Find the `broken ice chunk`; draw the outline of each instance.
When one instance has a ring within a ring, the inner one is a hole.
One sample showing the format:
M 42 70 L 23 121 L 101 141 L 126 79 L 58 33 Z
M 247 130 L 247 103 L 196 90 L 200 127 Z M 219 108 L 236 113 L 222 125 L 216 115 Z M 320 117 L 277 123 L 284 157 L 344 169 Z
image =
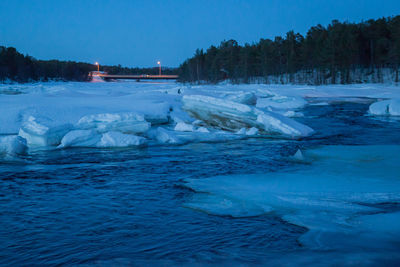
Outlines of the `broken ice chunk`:
M 309 127 L 276 113 L 267 111 L 262 111 L 253 107 L 223 99 L 220 99 L 208 96 L 197 95 L 183 96 L 183 109 L 192 116 L 203 121 L 207 125 L 224 130 L 237 131 L 243 128 L 249 128 L 254 127 L 266 132 L 271 133 L 280 134 L 293 137 L 307 136 L 313 133 L 313 130 Z
M 61 140 L 66 133 L 72 129 L 72 124 L 66 123 L 59 123 L 50 119 L 42 117 L 27 116 L 23 122 L 20 130 L 19 135 L 27 140 L 27 144 L 31 146 L 51 146 L 60 144 Z
M 295 137 L 304 136 L 309 136 L 315 131 L 309 127 L 294 120 L 286 117 L 282 115 L 275 113 L 266 111 L 263 113 L 259 114 L 256 121 L 263 125 L 263 130 L 267 132 L 276 133 L 280 133 L 284 135 Z
M 370 105 L 369 109 L 369 113 L 373 115 L 384 116 L 400 116 L 400 100 L 398 99 L 393 99 L 391 100 L 378 101 Z
M 21 136 L 13 135 L 9 135 L 7 136 L 0 136 L 0 156 L 5 156 L 12 155 L 10 156 L 26 154 L 27 149 L 27 144 L 26 139 L 22 138 Z

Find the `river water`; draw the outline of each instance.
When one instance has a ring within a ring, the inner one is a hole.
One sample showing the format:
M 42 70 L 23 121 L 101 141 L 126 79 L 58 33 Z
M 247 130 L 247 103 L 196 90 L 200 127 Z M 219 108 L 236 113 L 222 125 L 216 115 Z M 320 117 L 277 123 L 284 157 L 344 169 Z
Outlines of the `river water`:
M 366 115 L 368 104 L 339 103 L 325 106 L 309 106 L 302 112 L 306 115 L 298 120 L 318 131 L 312 137 L 302 140 L 272 140 L 257 138 L 221 143 L 195 143 L 179 146 L 151 145 L 137 149 L 74 149 L 33 152 L 18 161 L 0 163 L 0 265 L 23 265 L 96 264 L 104 266 L 113 265 L 188 265 L 229 264 L 260 265 L 270 262 L 285 264 L 292 262 L 294 255 L 306 255 L 307 262 L 317 264 L 321 258 L 330 256 L 306 249 L 298 240 L 308 229 L 285 222 L 278 216 L 271 214 L 249 217 L 217 216 L 188 208 L 184 205 L 195 193 L 185 186 L 184 180 L 190 178 L 199 179 L 220 175 L 272 172 L 289 168 L 294 163 L 286 159 L 299 149 L 307 149 L 322 145 L 337 145 L 400 144 L 400 122 L 380 120 Z

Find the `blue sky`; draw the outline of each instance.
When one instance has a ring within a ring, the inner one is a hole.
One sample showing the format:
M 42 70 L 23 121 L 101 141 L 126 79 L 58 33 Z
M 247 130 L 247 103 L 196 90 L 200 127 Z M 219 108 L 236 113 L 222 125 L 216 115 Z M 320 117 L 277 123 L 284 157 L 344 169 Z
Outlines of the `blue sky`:
M 273 38 L 278 35 L 284 35 L 289 29 L 305 34 L 309 27 L 318 24 L 327 25 L 334 19 L 353 22 L 386 16 L 400 15 L 400 0 L 361 0 L 357 1 L 347 0 L 266 0 L 262 1 L 254 0 L 243 1 L 235 0 L 162 1 L 156 0 L 141 1 L 115 0 L 62 0 L 0 0 L 0 45 L 14 46 L 21 52 L 39 59 L 55 59 L 91 62 L 98 61 L 102 64 L 120 64 L 126 66 L 155 66 L 158 59 L 165 66 L 177 66 L 193 54 L 196 48 L 208 48 L 211 44 L 218 45 L 222 40 L 235 39 L 241 44 L 255 42 L 262 38 Z

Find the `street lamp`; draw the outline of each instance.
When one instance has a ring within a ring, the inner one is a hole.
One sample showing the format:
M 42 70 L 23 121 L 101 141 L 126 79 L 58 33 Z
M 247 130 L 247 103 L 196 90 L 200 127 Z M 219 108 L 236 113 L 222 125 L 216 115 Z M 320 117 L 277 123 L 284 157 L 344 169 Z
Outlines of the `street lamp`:
M 97 65 L 98 73 L 99 71 L 99 63 L 97 62 L 95 62 L 95 65 Z
M 161 76 L 161 63 L 159 60 L 157 63 L 159 66 L 159 76 Z

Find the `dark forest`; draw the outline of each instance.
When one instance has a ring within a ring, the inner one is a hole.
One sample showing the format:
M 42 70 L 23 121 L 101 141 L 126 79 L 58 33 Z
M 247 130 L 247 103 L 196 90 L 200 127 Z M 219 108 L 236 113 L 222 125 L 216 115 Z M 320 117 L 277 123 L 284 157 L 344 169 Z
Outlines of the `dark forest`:
M 234 82 L 249 82 L 253 78 L 258 77 L 266 81 L 268 76 L 285 76 L 288 82 L 300 82 L 316 84 L 339 83 L 343 84 L 364 82 L 361 77 L 373 74 L 377 75 L 379 83 L 382 69 L 389 69 L 395 82 L 399 82 L 400 48 L 400 16 L 396 16 L 358 23 L 340 22 L 335 20 L 326 27 L 319 25 L 310 28 L 305 36 L 290 30 L 283 38 L 279 36 L 272 39 L 261 39 L 258 43 L 240 45 L 234 40 L 223 41 L 219 46 L 211 46 L 205 51 L 198 48 L 193 57 L 185 61 L 180 67 L 180 79 L 185 82 L 200 82 L 214 83 L 227 78 Z M 352 74 L 357 70 L 363 70 L 363 74 L 356 77 Z M 304 77 L 308 77 L 307 81 Z

